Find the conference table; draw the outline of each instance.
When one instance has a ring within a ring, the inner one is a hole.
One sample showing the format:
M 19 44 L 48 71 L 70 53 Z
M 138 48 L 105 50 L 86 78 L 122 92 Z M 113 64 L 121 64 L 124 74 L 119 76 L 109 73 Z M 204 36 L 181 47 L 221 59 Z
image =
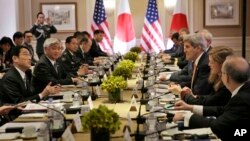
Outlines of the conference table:
M 121 124 L 120 129 L 115 134 L 111 134 L 111 140 L 114 141 L 123 141 L 123 128 L 127 123 L 127 117 L 128 111 L 129 113 L 131 118 L 135 118 L 137 116 L 138 112 L 139 111 L 130 111 L 129 112 L 132 94 L 132 90 L 128 90 L 128 89 L 122 91 L 122 102 L 116 103 L 111 103 L 109 102 L 107 96 L 108 98 L 107 92 L 103 91 L 99 98 L 93 101 L 93 104 L 94 108 L 97 108 L 100 104 L 103 105 L 107 106 L 109 109 L 113 109 L 120 117 Z M 74 136 L 76 141 L 79 141 L 84 139 L 84 141 L 90 141 L 90 132 L 88 131 L 82 131 L 84 132 L 74 133 L 73 134 Z M 18 118 L 13 122 L 32 122 L 37 121 L 37 122 L 41 121 L 45 121 L 48 119 L 45 117 L 43 118 Z M 66 120 L 72 121 L 74 116 L 74 114 L 65 114 Z M 136 130 L 136 122 L 134 121 L 132 121 L 131 128 L 132 132 Z M 142 114 L 144 114 L 146 112 L 145 107 L 145 105 L 143 105 L 142 104 L 141 109 Z M 23 139 L 26 141 L 34 141 L 37 139 Z M 136 106 L 138 110 L 139 108 L 139 103 Z M 84 103 L 87 103 L 85 100 Z M 68 125 L 71 126 L 72 126 L 72 124 Z M 74 88 L 77 89 L 79 88 Z
M 121 124 L 120 128 L 115 134 L 111 134 L 111 141 L 124 141 L 123 134 L 123 128 L 128 122 L 127 117 L 128 111 L 129 113 L 131 118 L 133 118 L 137 117 L 138 113 L 139 105 L 141 104 L 137 103 L 136 105 L 137 109 L 137 111 L 129 111 L 130 107 L 131 103 L 131 99 L 133 91 L 134 90 L 128 89 L 122 91 L 122 95 L 123 99 L 122 102 L 116 103 L 111 103 L 109 102 L 107 96 L 108 98 L 107 92 L 103 91 L 102 90 L 102 95 L 94 101 L 93 100 L 93 104 L 94 108 L 96 108 L 101 104 L 106 106 L 110 109 L 113 109 L 120 117 Z M 76 141 L 82 141 L 82 140 L 86 141 L 90 141 L 90 131 L 76 132 L 75 132 L 74 128 L 72 128 L 72 132 L 74 137 Z M 18 118 L 14 121 L 17 122 L 26 122 L 41 121 L 41 119 L 36 119 L 38 118 L 32 119 L 33 118 L 27 119 L 22 119 Z M 133 134 L 136 130 L 137 125 L 136 121 L 133 121 L 132 119 L 131 130 Z M 70 121 L 73 120 L 74 114 L 65 114 L 66 119 Z M 145 114 L 147 112 L 146 110 L 146 106 L 142 104 L 141 109 L 141 114 Z M 23 139 L 26 141 L 34 141 L 37 139 Z M 178 129 L 176 128 L 173 130 L 172 128 L 172 132 L 177 132 Z M 140 130 L 144 129 L 143 128 L 143 125 L 140 125 Z M 212 139 L 215 141 L 220 140 L 218 139 Z M 141 94 L 138 94 L 139 98 L 140 98 Z M 72 123 L 68 126 L 72 127 Z M 135 140 L 133 136 L 131 140 Z M 86 101 L 83 102 L 86 103 Z M 42 119 L 45 120 L 47 119 Z M 63 139 L 58 139 L 61 140 Z

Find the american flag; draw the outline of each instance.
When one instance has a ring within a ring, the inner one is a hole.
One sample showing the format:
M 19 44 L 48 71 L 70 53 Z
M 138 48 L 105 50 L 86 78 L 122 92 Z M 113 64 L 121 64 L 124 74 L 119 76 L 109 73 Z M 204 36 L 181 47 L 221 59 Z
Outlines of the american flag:
M 91 29 L 93 32 L 98 29 L 103 30 L 104 32 L 104 37 L 101 43 L 100 44 L 101 49 L 106 52 L 112 54 L 112 46 L 111 37 L 109 31 L 109 26 L 107 20 L 106 22 L 107 18 L 105 11 L 104 4 L 103 5 L 103 0 L 96 0 L 94 11 L 93 18 L 93 20 L 91 24 Z
M 144 24 L 142 32 L 141 41 L 140 45 L 142 49 L 146 52 L 154 52 L 158 53 L 160 50 L 164 50 L 165 49 L 163 40 L 163 36 L 161 27 L 159 19 L 158 10 L 156 0 L 149 0 L 146 15 L 144 20 Z

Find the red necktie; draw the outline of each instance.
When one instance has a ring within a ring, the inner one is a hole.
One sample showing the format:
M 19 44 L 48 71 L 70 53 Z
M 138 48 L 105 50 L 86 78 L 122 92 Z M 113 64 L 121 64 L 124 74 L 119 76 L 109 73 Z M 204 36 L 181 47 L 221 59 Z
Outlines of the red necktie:
M 192 74 L 191 85 L 191 89 L 193 89 L 194 76 L 195 76 L 196 71 L 197 67 L 195 63 L 194 62 Z

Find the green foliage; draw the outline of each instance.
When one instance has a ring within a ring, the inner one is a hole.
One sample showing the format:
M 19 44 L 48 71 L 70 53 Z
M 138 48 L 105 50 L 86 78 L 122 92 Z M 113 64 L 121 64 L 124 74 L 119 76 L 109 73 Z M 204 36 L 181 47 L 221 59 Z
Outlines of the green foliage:
M 130 69 L 126 67 L 116 67 L 113 73 L 113 76 L 121 76 L 125 79 L 130 78 L 132 75 L 132 73 Z
M 141 53 L 141 48 L 136 46 L 134 47 L 133 47 L 129 50 L 132 52 L 136 52 L 137 54 Z
M 135 65 L 135 63 L 133 61 L 129 60 L 125 60 L 127 59 L 123 60 L 117 65 L 117 67 L 121 67 L 130 68 L 128 69 L 132 71 L 134 69 Z
M 138 56 L 139 55 L 135 52 L 129 52 L 124 55 L 124 59 L 126 59 L 130 60 L 134 62 L 137 60 Z
M 83 116 L 82 120 L 82 124 L 84 129 L 95 129 L 97 132 L 103 129 L 108 129 L 110 133 L 115 133 L 119 128 L 120 130 L 120 125 L 121 123 L 119 119 L 119 115 L 115 112 L 113 110 L 109 110 L 106 106 L 102 105 L 101 105 L 97 108 L 93 109 L 85 115 Z
M 127 87 L 127 83 L 123 77 L 121 76 L 109 76 L 108 79 L 103 81 L 101 85 L 102 90 L 103 89 L 106 89 L 107 91 L 112 93 L 116 91 L 117 88 L 123 89 Z
M 135 66 L 134 62 L 133 62 L 130 60 L 124 60 L 120 62 L 115 69 L 113 73 L 114 76 L 122 76 L 124 79 L 129 78 L 132 76 L 132 71 Z

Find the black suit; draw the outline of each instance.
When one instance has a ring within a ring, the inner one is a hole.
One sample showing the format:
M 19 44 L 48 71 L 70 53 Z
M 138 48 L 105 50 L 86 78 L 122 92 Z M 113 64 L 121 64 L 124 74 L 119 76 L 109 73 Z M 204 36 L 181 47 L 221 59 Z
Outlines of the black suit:
M 49 82 L 52 82 L 52 85 L 60 84 L 62 85 L 73 84 L 73 82 L 70 76 L 64 69 L 60 61 L 57 61 L 57 73 L 54 67 L 48 58 L 44 55 L 42 55 L 39 61 L 35 67 L 34 70 L 33 75 L 33 85 L 36 92 L 40 92 L 46 87 Z
M 231 94 L 229 90 L 224 86 L 220 88 L 215 93 L 214 89 L 213 92 L 211 94 L 207 95 L 201 95 L 197 96 L 197 98 L 194 97 L 190 94 L 186 94 L 183 98 L 183 99 L 186 103 L 191 104 L 207 106 L 225 106 L 227 104 L 231 97 Z
M 213 89 L 212 84 L 209 83 L 208 80 L 209 75 L 210 71 L 210 67 L 208 65 L 208 54 L 205 52 L 204 52 L 201 57 L 197 65 L 196 70 L 194 75 L 194 79 L 191 87 L 191 82 L 189 82 L 182 85 L 187 86 L 192 89 L 192 92 L 196 95 L 206 95 L 210 94 Z
M 176 51 L 173 53 L 169 54 L 171 57 L 172 58 L 180 57 L 184 55 L 184 47 L 182 45 L 178 45 Z
M 101 50 L 101 49 L 97 42 L 93 39 L 92 40 L 92 44 L 91 48 L 89 52 L 90 54 L 93 58 L 96 57 L 103 56 L 107 56 L 107 54 Z
M 2 103 L 10 103 L 15 104 L 19 103 L 23 101 L 32 100 L 40 101 L 40 97 L 39 97 L 38 93 L 34 93 L 31 87 L 30 88 L 30 83 L 31 75 L 26 75 L 27 79 L 27 88 L 25 87 L 25 83 L 19 72 L 17 71 L 15 67 L 13 67 L 3 76 L 2 80 L 1 91 L 1 95 Z
M 90 53 L 90 51 L 86 53 L 84 52 L 79 48 L 77 52 L 76 51 L 76 56 L 80 58 L 81 58 L 82 65 L 83 64 L 94 65 L 93 60 L 94 62 L 94 59 Z
M 192 73 L 192 62 L 189 61 L 189 62 L 182 70 L 175 72 L 171 74 L 170 81 L 177 82 L 175 83 L 180 83 L 181 86 L 183 82 L 189 82 L 191 81 Z
M 234 136 L 236 129 L 247 129 L 247 134 L 243 135 L 249 138 L 246 140 L 250 140 L 250 109 L 250 93 L 249 95 L 250 89 L 250 82 L 246 82 L 240 89 L 236 95 L 229 100 L 228 104 L 224 107 L 213 107 L 205 106 L 203 110 L 203 115 L 206 116 L 217 116 L 217 118 L 216 119 L 210 118 L 206 118 L 196 115 L 195 114 L 191 116 L 189 124 L 189 127 L 193 128 L 210 127 L 215 134 L 220 138 L 223 140 L 236 140 Z M 241 137 L 237 137 L 237 141 L 238 140 L 247 139 L 242 137 Z

